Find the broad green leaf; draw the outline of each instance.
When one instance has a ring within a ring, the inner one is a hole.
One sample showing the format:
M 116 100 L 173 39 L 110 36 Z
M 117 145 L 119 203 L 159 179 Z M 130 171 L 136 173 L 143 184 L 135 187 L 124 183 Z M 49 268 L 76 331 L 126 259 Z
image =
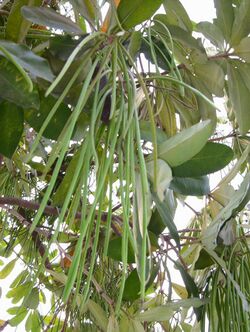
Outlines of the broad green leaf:
M 194 268 L 197 269 L 205 269 L 205 268 L 210 266 L 214 264 L 214 260 L 211 257 L 207 252 L 206 250 L 202 249 L 201 250 L 199 256 L 195 264 Z
M 166 226 L 161 217 L 157 209 L 155 209 L 152 214 L 151 217 L 148 227 L 148 230 L 152 232 L 152 233 L 156 235 L 160 235 L 164 230 L 166 227 Z
M 238 45 L 234 47 L 234 53 L 243 59 L 247 62 L 250 63 L 250 37 L 246 37 L 242 39 Z
M 8 263 L 8 264 L 4 266 L 2 270 L 0 272 L 0 279 L 5 279 L 12 271 L 15 265 L 17 259 L 13 259 L 13 260 Z
M 166 227 L 168 227 L 171 237 L 174 239 L 178 246 L 180 243 L 180 241 L 178 232 L 175 224 L 173 219 L 175 211 L 172 210 L 168 204 L 167 205 L 165 201 L 162 202 L 158 197 L 156 193 L 152 193 L 152 196 L 155 203 L 157 209 Z
M 188 293 L 189 298 L 195 297 L 193 298 L 199 298 L 199 290 L 194 280 L 183 266 L 177 261 L 175 264 L 176 267 L 179 271 L 181 275 L 187 291 Z M 194 304 L 194 311 L 196 315 L 198 322 L 201 318 L 202 312 L 202 307 L 196 307 Z
M 154 209 L 152 213 L 150 221 L 147 229 L 157 236 L 163 232 L 166 227 L 166 225 L 162 219 L 162 218 L 157 209 Z M 177 207 L 177 203 L 176 199 L 172 190 L 169 189 L 166 191 L 164 203 L 172 219 L 174 218 L 175 212 Z
M 140 280 L 138 274 L 137 269 L 134 269 L 129 275 L 126 280 L 124 288 L 123 296 L 123 300 L 128 301 L 134 301 L 140 297 Z M 153 265 L 151 273 L 149 279 L 146 285 L 146 290 L 151 286 L 155 279 L 159 271 L 159 265 Z
M 163 3 L 166 13 L 167 16 L 171 25 L 176 25 L 183 29 L 184 29 L 191 32 L 193 29 L 192 23 L 184 7 L 180 1 L 178 0 L 164 0 Z
M 6 102 L 1 104 L 0 105 L 0 125 L 1 129 L 0 134 L 0 153 L 9 158 L 11 158 L 17 147 L 22 135 L 23 131 L 23 125 L 24 119 L 23 110 L 11 103 Z
M 107 331 L 108 321 L 105 312 L 100 305 L 95 302 L 91 300 L 88 300 L 87 305 L 87 307 L 94 319 L 97 324 L 103 331 Z
M 157 162 L 157 175 L 156 192 L 160 200 L 163 201 L 165 196 L 165 192 L 169 185 L 172 179 L 172 170 L 164 160 L 158 159 Z M 153 184 L 154 174 L 154 161 L 151 161 L 146 164 L 148 174 L 151 181 Z
M 51 96 L 45 98 L 42 92 L 40 94 L 40 108 L 37 110 L 33 108 L 25 109 L 24 114 L 25 119 L 29 124 L 32 127 L 38 132 L 42 126 L 45 120 L 49 114 L 52 108 L 56 102 L 55 98 Z M 69 107 L 62 103 L 58 108 L 45 130 L 43 134 L 44 137 L 56 140 L 60 134 L 72 112 Z
M 234 218 L 232 218 L 229 220 L 223 225 L 218 234 L 217 241 L 219 245 L 222 244 L 225 246 L 231 246 L 235 243 L 236 239 L 236 222 Z M 250 198 L 250 195 L 249 196 Z
M 202 242 L 208 250 L 213 250 L 217 245 L 217 239 L 218 235 L 224 224 L 238 213 L 246 205 L 249 200 L 250 196 L 250 172 L 245 177 L 239 188 L 231 198 L 227 205 L 222 209 L 213 221 L 202 234 Z
M 161 40 L 153 36 L 151 36 L 151 41 L 148 37 L 144 37 L 141 44 L 140 53 L 142 53 L 148 61 L 149 61 L 153 64 L 155 64 L 155 59 L 152 54 L 151 47 L 154 47 L 154 51 L 158 67 L 159 67 L 169 72 L 171 60 L 171 56 Z
M 64 200 L 71 184 L 72 180 L 72 174 L 76 173 L 75 172 L 75 170 L 79 161 L 80 154 L 79 151 L 77 151 L 72 158 L 66 170 L 66 172 L 62 180 L 53 197 L 53 204 L 56 206 L 62 206 L 64 202 Z
M 26 308 L 33 309 L 37 309 L 37 308 L 39 304 L 39 291 L 37 287 L 34 287 L 31 291 L 27 298 L 25 298 L 24 305 Z
M 129 44 L 128 51 L 132 59 L 135 59 L 140 49 L 142 40 L 142 33 L 139 31 L 133 31 L 131 34 L 131 36 Z
M 208 177 L 206 176 L 201 176 L 199 177 L 174 177 L 170 184 L 170 189 L 174 190 L 173 191 L 183 195 L 199 196 L 206 195 L 210 192 L 209 181 Z
M 108 254 L 107 252 L 108 257 L 109 257 L 117 261 L 122 261 L 122 239 L 121 237 L 117 237 L 109 241 Z M 129 264 L 135 262 L 134 252 L 132 247 L 129 242 L 128 247 L 128 254 L 127 261 Z
M 4 47 L 11 55 L 15 61 L 19 64 L 33 76 L 42 78 L 48 81 L 52 81 L 54 78 L 54 76 L 52 72 L 46 59 L 43 58 L 39 56 L 34 53 L 25 45 L 19 45 L 15 43 L 1 40 L 0 42 L 0 46 Z M 4 56 L 4 55 L 0 50 L 0 55 Z
M 25 331 L 28 332 L 32 331 L 32 318 L 33 314 L 31 311 L 25 323 Z
M 141 323 L 138 321 L 131 319 L 132 318 L 125 315 L 123 315 L 122 319 L 121 319 L 119 328 L 119 332 L 145 332 L 145 330 Z
M 29 21 L 41 25 L 56 29 L 59 29 L 71 34 L 76 34 L 80 35 L 83 33 L 81 29 L 72 21 L 68 18 L 60 14 L 54 10 L 47 7 L 33 7 L 23 6 L 21 10 L 23 17 Z
M 23 321 L 26 316 L 28 312 L 27 308 L 23 307 L 20 307 L 15 317 L 11 318 L 9 321 L 9 325 L 13 327 L 16 326 L 17 326 Z
M 31 92 L 28 91 L 29 89 L 26 82 L 23 77 L 13 64 L 8 61 L 4 58 L 0 57 L 0 98 L 7 100 L 21 107 L 26 108 L 33 107 L 38 110 L 40 102 L 38 94 L 35 90 Z
M 186 308 L 195 307 L 199 307 L 205 304 L 206 303 L 205 301 L 198 298 L 189 298 L 191 299 L 179 300 L 170 302 L 165 305 L 159 306 L 148 310 L 144 312 L 140 313 L 135 316 L 136 319 L 142 321 L 166 321 L 170 319 L 175 311 L 179 310 L 180 307 Z
M 32 320 L 31 327 L 32 325 L 31 332 L 40 332 L 41 330 L 42 323 L 41 320 L 39 312 L 36 310 L 34 310 L 32 316 Z
M 152 17 L 152 16 L 160 6 L 162 4 L 163 0 L 153 0 L 155 1 L 149 0 L 121 0 L 118 6 L 117 11 L 118 17 L 123 28 L 127 30 L 134 27 L 139 24 Z
M 214 5 L 216 10 L 217 18 L 218 19 L 215 19 L 213 23 L 217 25 L 220 29 L 223 34 L 224 37 L 227 42 L 229 41 L 231 37 L 231 33 L 234 20 L 234 12 L 232 4 L 232 0 L 214 0 Z
M 99 5 L 98 5 L 96 0 L 72 0 L 71 2 L 73 5 L 82 16 L 93 26 L 95 25 L 97 20 L 100 18 L 100 14 Z
M 134 269 L 129 275 L 126 280 L 124 288 L 123 296 L 123 300 L 128 301 L 134 301 L 140 297 L 140 280 L 137 271 L 137 269 Z
M 232 149 L 226 145 L 212 142 L 208 142 L 202 149 L 201 151 L 192 158 L 186 162 L 172 169 L 174 176 L 179 177 L 196 177 L 213 173 L 225 167 L 233 158 L 234 154 Z
M 240 158 L 235 164 L 225 177 L 221 180 L 217 186 L 218 187 L 220 187 L 225 186 L 225 185 L 230 183 L 237 175 L 240 170 L 242 165 L 246 160 L 249 155 L 250 149 L 250 145 L 248 145 L 248 147 L 243 151 L 241 156 Z
M 199 50 L 199 51 L 204 53 L 205 56 L 205 50 L 200 41 L 193 37 L 191 33 L 177 26 L 169 24 L 167 17 L 165 14 L 158 14 L 154 16 L 155 29 L 165 37 L 166 37 L 168 42 L 169 38 L 169 35 L 164 27 L 157 21 L 159 21 L 164 24 L 169 31 L 174 41 L 178 41 L 179 42 L 188 48 Z
M 243 38 L 249 35 L 250 31 L 250 18 L 249 20 L 250 14 L 250 1 L 248 0 L 242 0 L 239 6 L 236 11 L 235 17 L 232 29 L 232 34 L 230 42 L 232 46 L 234 46 L 238 45 Z
M 205 22 L 199 22 L 196 26 L 196 31 L 200 32 L 201 33 L 212 43 L 221 50 L 223 50 L 224 46 L 224 40 L 223 35 L 219 27 L 216 25 L 210 22 Z
M 75 39 L 70 35 L 59 35 L 54 37 L 50 39 L 49 44 L 49 51 L 53 57 L 57 60 L 62 60 L 64 65 L 64 63 L 69 57 L 74 50 L 81 41 L 88 36 L 88 34 L 84 34 L 79 37 L 79 39 Z M 95 41 L 93 40 L 83 47 L 82 48 L 75 57 L 75 61 L 82 57 L 84 57 L 85 53 L 89 48 L 91 49 L 94 45 Z M 50 58 L 50 60 L 53 65 L 53 59 Z M 70 66 L 69 71 L 72 70 Z M 61 67 L 57 70 L 60 71 Z
M 194 71 L 197 78 L 201 80 L 211 94 L 214 94 L 219 97 L 223 97 L 224 95 L 224 73 L 221 67 L 215 63 L 210 61 L 207 62 L 203 64 L 199 64 L 199 63 L 194 65 Z
M 22 15 L 21 14 L 21 8 L 26 5 L 30 5 L 30 0 L 15 0 L 11 6 L 11 10 L 8 16 L 6 27 L 5 34 L 6 39 L 14 41 L 20 43 L 22 43 L 30 27 L 31 23 L 24 19 Z M 40 0 L 35 0 L 31 3 L 36 6 L 40 6 L 43 2 Z
M 233 106 L 233 110 L 235 114 L 237 122 L 239 126 L 239 130 L 242 135 L 246 134 L 250 128 L 250 118 L 249 113 L 250 95 L 249 90 L 242 79 L 241 73 L 238 68 L 234 66 L 233 62 L 228 63 L 227 67 L 228 79 L 229 97 L 231 100 Z
M 159 145 L 158 156 L 165 161 L 172 167 L 180 165 L 186 161 L 189 160 L 199 152 L 203 147 L 212 133 L 212 125 L 210 120 L 206 120 L 182 131 Z

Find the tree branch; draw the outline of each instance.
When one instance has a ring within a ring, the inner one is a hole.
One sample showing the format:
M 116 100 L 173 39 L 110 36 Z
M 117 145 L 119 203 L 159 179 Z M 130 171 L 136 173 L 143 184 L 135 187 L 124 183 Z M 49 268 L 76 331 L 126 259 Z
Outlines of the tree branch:
M 12 205 L 21 207 L 25 209 L 33 210 L 35 211 L 39 209 L 40 205 L 41 204 L 33 201 L 29 201 L 21 198 L 13 197 L 0 197 L 0 205 L 6 204 L 7 205 Z M 46 215 L 53 216 L 59 216 L 60 212 L 60 210 L 58 207 L 50 206 L 47 205 L 44 210 L 44 214 Z M 107 221 L 108 213 L 106 212 L 102 212 L 101 220 L 105 222 Z M 112 218 L 112 220 L 117 222 L 121 222 L 123 220 L 118 216 L 114 215 L 110 217 Z M 120 236 L 120 233 L 116 226 L 112 223 L 111 225 L 113 230 L 115 234 Z M 81 219 L 82 216 L 81 213 L 80 211 L 76 212 L 75 217 L 77 219 Z

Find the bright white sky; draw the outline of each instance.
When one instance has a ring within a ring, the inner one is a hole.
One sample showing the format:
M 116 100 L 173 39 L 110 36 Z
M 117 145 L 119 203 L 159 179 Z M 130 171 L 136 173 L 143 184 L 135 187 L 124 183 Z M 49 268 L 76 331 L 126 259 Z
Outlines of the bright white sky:
M 213 0 L 180 0 L 186 9 L 191 19 L 196 22 L 205 21 L 211 21 L 215 16 L 215 11 L 214 7 Z M 2 289 L 2 296 L 0 300 L 0 320 L 5 320 L 13 316 L 8 315 L 4 310 L 14 305 L 11 304 L 10 301 L 5 301 L 4 298 L 8 290 L 8 287 L 12 281 L 15 277 L 15 270 L 6 280 L 0 280 L 0 286 Z M 187 221 L 193 214 L 187 208 L 183 209 L 180 208 L 176 216 L 176 220 L 182 220 L 184 228 Z M 24 332 L 24 327 L 22 324 L 18 329 L 7 326 L 4 330 L 4 332 L 12 332 L 16 331 L 19 332 Z M 21 271 L 17 271 L 18 274 Z

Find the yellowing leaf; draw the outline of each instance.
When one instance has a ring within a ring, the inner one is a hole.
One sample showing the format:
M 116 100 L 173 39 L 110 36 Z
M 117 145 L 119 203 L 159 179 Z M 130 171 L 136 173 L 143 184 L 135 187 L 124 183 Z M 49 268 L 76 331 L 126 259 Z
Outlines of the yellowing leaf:
M 188 297 L 188 293 L 185 287 L 175 283 L 172 283 L 172 286 L 177 295 L 182 299 L 187 299 Z

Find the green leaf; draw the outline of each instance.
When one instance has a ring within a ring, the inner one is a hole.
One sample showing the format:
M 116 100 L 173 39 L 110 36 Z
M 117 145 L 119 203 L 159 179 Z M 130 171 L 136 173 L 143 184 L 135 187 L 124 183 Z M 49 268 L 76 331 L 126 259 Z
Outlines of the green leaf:
M 240 72 L 238 68 L 232 63 L 228 63 L 227 67 L 228 79 L 229 97 L 232 102 L 233 108 L 239 128 L 240 133 L 243 135 L 247 133 L 250 128 L 250 118 L 249 113 L 250 95 L 249 90 L 245 84 L 243 80 Z
M 174 176 L 179 177 L 196 177 L 213 173 L 225 167 L 233 158 L 234 154 L 232 149 L 226 145 L 212 142 L 208 142 L 199 153 L 192 158 L 186 162 L 172 169 Z
M 122 239 L 121 237 L 117 237 L 109 241 L 108 254 L 107 252 L 108 257 L 109 257 L 117 261 L 122 261 Z M 128 253 L 127 262 L 130 264 L 135 262 L 134 252 L 132 247 L 130 243 L 128 245 Z
M 142 40 L 142 33 L 139 31 L 133 31 L 131 34 L 131 36 L 129 44 L 128 51 L 132 59 L 135 59 L 140 49 Z
M 105 312 L 101 307 L 100 305 L 95 302 L 91 300 L 88 300 L 87 305 L 87 309 L 88 309 L 95 320 L 98 326 L 100 326 L 103 331 L 107 331 L 108 321 Z
M 71 2 L 73 5 L 82 16 L 93 26 L 95 25 L 97 20 L 100 18 L 100 14 L 99 5 L 98 5 L 96 0 L 72 0 Z
M 149 0 L 121 0 L 118 6 L 117 11 L 118 16 L 121 24 L 123 28 L 127 30 L 139 24 L 152 17 L 152 16 L 160 6 L 162 4 L 163 0 L 153 0 L 155 1 Z
M 188 48 L 195 49 L 206 54 L 203 46 L 198 39 L 194 38 L 191 33 L 177 26 L 169 24 L 167 16 L 164 14 L 158 14 L 154 16 L 155 29 L 165 37 L 166 37 L 168 42 L 169 38 L 169 34 L 167 33 L 165 28 L 158 22 L 156 21 L 159 21 L 164 24 L 169 31 L 174 41 L 177 41 L 184 45 L 184 46 Z
M 14 259 L 11 261 L 6 265 L 4 267 L 0 272 L 0 279 L 5 279 L 12 271 L 15 265 L 16 261 L 16 259 Z
M 13 104 L 5 102 L 5 103 L 0 104 L 0 125 L 1 129 L 0 134 L 0 153 L 9 158 L 11 158 L 17 147 L 22 135 L 23 131 L 23 123 L 24 119 L 23 110 Z
M 176 267 L 179 271 L 181 275 L 186 288 L 188 293 L 189 298 L 193 297 L 195 298 L 199 298 L 199 290 L 193 279 L 184 267 L 177 261 L 176 260 L 175 265 Z M 194 304 L 194 311 L 196 315 L 198 322 L 201 318 L 202 312 L 202 307 L 198 306 L 196 307 Z
M 197 269 L 204 269 L 214 264 L 214 262 L 210 255 L 208 254 L 206 250 L 202 249 L 201 250 L 199 256 L 195 264 L 194 268 Z
M 248 0 L 242 0 L 239 6 L 236 11 L 235 17 L 232 29 L 231 44 L 233 46 L 235 46 L 239 44 L 242 39 L 248 35 L 249 35 L 250 31 L 250 18 L 249 20 L 250 14 L 250 1 Z
M 135 316 L 136 319 L 142 321 L 165 321 L 169 320 L 172 316 L 174 312 L 180 309 L 180 307 L 186 308 L 195 307 L 199 307 L 205 304 L 207 302 L 198 298 L 189 298 L 191 299 L 180 300 L 169 302 L 165 305 L 159 306 L 148 310 L 144 312 L 140 313 Z
M 61 60 L 64 62 L 66 61 L 77 46 L 82 40 L 88 36 L 88 34 L 85 34 L 81 36 L 80 35 L 79 39 L 75 39 L 70 35 L 59 35 L 54 37 L 50 39 L 49 44 L 49 52 L 51 53 L 54 58 L 51 58 L 50 61 L 51 62 L 53 67 L 53 60 L 56 61 Z M 84 57 L 86 51 L 90 48 L 94 46 L 95 41 L 93 40 L 83 47 L 82 48 L 75 57 L 75 60 L 79 60 L 77 59 Z M 60 67 L 58 71 L 60 71 Z
M 198 153 L 203 147 L 212 133 L 212 125 L 210 120 L 206 120 L 182 131 L 159 145 L 159 150 L 158 154 L 160 158 L 164 160 L 172 167 L 180 165 L 186 161 L 190 159 Z
M 221 210 L 213 221 L 207 228 L 202 235 L 202 242 L 209 250 L 213 250 L 217 245 L 217 239 L 218 235 L 224 224 L 238 213 L 246 205 L 250 198 L 250 172 L 245 177 L 239 188 L 231 198 L 227 205 Z
M 183 195 L 188 195 L 199 196 L 206 195 L 210 192 L 209 181 L 208 177 L 206 176 L 203 176 L 194 178 L 184 177 L 174 177 L 170 184 L 170 189 L 174 190 L 173 191 Z
M 81 29 L 72 21 L 68 18 L 59 14 L 59 13 L 52 9 L 45 7 L 33 7 L 23 6 L 21 10 L 23 17 L 28 20 L 34 23 L 56 29 L 59 29 L 71 34 L 81 34 L 83 33 Z
M 39 291 L 37 287 L 33 288 L 27 298 L 25 298 L 24 305 L 26 308 L 33 309 L 37 309 L 37 308 L 39 304 Z
M 29 124 L 32 127 L 38 132 L 42 126 L 45 120 L 49 114 L 52 108 L 56 102 L 55 98 L 51 96 L 45 98 L 42 92 L 40 94 L 40 106 L 39 110 L 31 109 L 25 109 L 24 114 L 25 119 Z M 72 112 L 69 107 L 62 103 L 58 108 L 45 130 L 43 134 L 44 137 L 56 140 L 60 134 Z
M 6 27 L 5 34 L 6 39 L 12 40 L 19 43 L 23 42 L 24 39 L 30 27 L 31 23 L 24 19 L 21 14 L 21 8 L 25 5 L 29 5 L 30 1 L 31 0 L 15 0 L 11 6 L 11 10 L 8 16 Z M 33 3 L 34 5 L 39 6 L 42 4 L 42 0 L 34 0 Z
M 33 314 L 31 311 L 26 321 L 25 326 L 25 330 L 26 332 L 30 332 L 32 329 L 32 318 Z
M 10 288 L 13 288 L 17 286 L 22 282 L 24 282 L 26 278 L 29 274 L 30 273 L 26 270 L 23 270 L 13 281 L 10 286 Z
M 171 60 L 171 55 L 170 55 L 162 41 L 157 38 L 153 36 L 151 36 L 151 40 L 147 37 L 143 38 L 140 50 L 140 53 L 144 54 L 145 58 L 153 64 L 155 64 L 155 60 L 152 54 L 151 46 L 152 47 L 154 47 L 155 56 L 156 58 L 158 67 L 159 67 L 169 72 Z
M 152 196 L 154 201 L 156 205 L 156 207 L 166 227 L 168 227 L 171 237 L 174 239 L 178 246 L 180 243 L 180 241 L 178 232 L 175 224 L 173 219 L 174 217 L 175 210 L 171 209 L 169 204 L 166 203 L 166 201 L 161 202 L 156 193 L 152 193 Z
M 205 22 L 199 22 L 196 26 L 196 31 L 197 31 L 203 34 L 208 40 L 221 50 L 223 50 L 224 44 L 224 38 L 222 33 L 219 27 L 214 24 L 210 22 Z
M 137 269 L 134 269 L 129 275 L 126 280 L 125 283 L 123 295 L 123 300 L 128 301 L 134 301 L 140 297 L 140 285 L 141 285 L 139 276 L 138 275 Z M 152 269 L 151 274 L 149 280 L 146 285 L 146 290 L 151 286 L 155 279 L 159 271 L 159 267 L 158 265 L 154 265 Z
M 163 201 L 165 196 L 165 192 L 169 185 L 172 179 L 172 171 L 171 169 L 165 161 L 160 159 L 157 159 L 157 175 L 156 192 L 160 200 Z M 147 170 L 149 177 L 150 180 L 153 184 L 154 174 L 154 161 L 151 161 L 146 163 Z
M 216 10 L 217 18 L 213 23 L 217 25 L 220 29 L 226 41 L 229 42 L 229 41 L 231 37 L 231 33 L 234 20 L 234 12 L 232 4 L 232 0 L 214 0 L 214 5 Z
M 240 57 L 247 62 L 249 62 L 250 64 L 250 37 L 246 37 L 242 39 L 238 45 L 234 47 L 234 53 Z
M 12 303 L 14 304 L 19 302 L 22 298 L 26 296 L 30 290 L 32 283 L 29 281 L 14 288 L 8 291 L 8 293 L 6 295 L 7 298 L 12 298 Z
M 16 315 L 16 316 L 9 320 L 9 325 L 13 327 L 16 326 L 17 326 L 23 321 L 26 316 L 28 312 L 27 308 L 23 307 L 20 307 Z
M 15 43 L 7 41 L 0 41 L 0 46 L 2 46 L 11 54 L 15 61 L 31 74 L 36 77 L 39 77 L 44 79 L 48 81 L 52 81 L 54 78 L 54 76 L 52 72 L 46 59 L 43 58 L 35 54 L 25 45 L 19 45 Z M 4 56 L 4 55 L 0 50 L 0 55 Z
M 0 57 L 0 97 L 9 101 L 21 107 L 26 108 L 33 107 L 38 110 L 40 104 L 39 97 L 37 91 L 29 92 L 29 88 L 26 83 L 23 77 L 13 64 L 8 61 L 4 58 Z
M 119 327 L 118 322 L 114 315 L 115 314 L 111 314 L 111 316 L 110 316 L 108 321 L 107 332 L 115 332 L 119 331 Z
M 40 315 L 36 309 L 35 311 L 33 311 L 32 317 L 31 328 L 31 332 L 40 332 L 41 330 L 42 323 L 40 322 L 41 318 L 40 320 Z
M 166 227 L 166 226 L 161 217 L 157 209 L 155 209 L 152 214 L 151 217 L 148 227 L 148 230 L 152 232 L 152 233 L 156 235 L 160 235 L 164 230 Z
M 223 97 L 224 95 L 224 73 L 221 67 L 215 63 L 210 61 L 207 62 L 203 64 L 198 64 L 198 63 L 194 65 L 194 71 L 197 78 L 201 80 L 211 94 L 213 94 L 219 97 Z
M 191 21 L 184 7 L 180 1 L 178 0 L 164 0 L 163 3 L 166 13 L 167 18 L 168 16 L 169 24 L 178 26 L 181 28 L 191 32 L 193 30 L 193 26 Z
M 79 161 L 80 154 L 79 152 L 81 151 L 77 151 L 72 158 L 66 170 L 66 172 L 63 178 L 63 179 L 53 197 L 53 204 L 56 206 L 62 206 L 64 202 L 64 200 L 71 184 L 72 180 L 72 174 L 74 174 Z
M 141 139 L 152 142 L 153 141 L 152 136 L 152 132 L 150 122 L 148 121 L 141 120 L 140 123 L 140 127 Z M 167 137 L 166 133 L 164 131 L 157 127 L 156 129 L 157 143 L 159 144 L 165 141 L 166 141 Z

